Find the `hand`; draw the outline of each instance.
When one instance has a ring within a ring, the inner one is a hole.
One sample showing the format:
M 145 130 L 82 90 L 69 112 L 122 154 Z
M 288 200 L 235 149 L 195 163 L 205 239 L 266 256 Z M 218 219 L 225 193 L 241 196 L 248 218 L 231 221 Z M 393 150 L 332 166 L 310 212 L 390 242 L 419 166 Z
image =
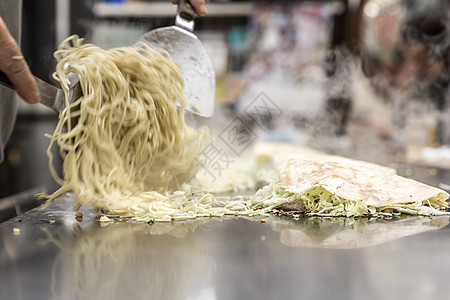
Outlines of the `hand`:
M 190 2 L 194 8 L 196 12 L 199 16 L 206 16 L 207 12 L 206 6 L 209 1 L 210 0 L 190 0 Z M 178 0 L 171 0 L 172 4 L 178 4 Z
M 39 91 L 37 87 L 36 82 L 30 70 L 28 65 L 24 59 L 20 49 L 13 37 L 11 35 L 2 18 L 0 16 L 0 69 L 4 72 L 15 87 L 18 94 L 21 97 L 27 102 L 33 104 L 39 102 Z

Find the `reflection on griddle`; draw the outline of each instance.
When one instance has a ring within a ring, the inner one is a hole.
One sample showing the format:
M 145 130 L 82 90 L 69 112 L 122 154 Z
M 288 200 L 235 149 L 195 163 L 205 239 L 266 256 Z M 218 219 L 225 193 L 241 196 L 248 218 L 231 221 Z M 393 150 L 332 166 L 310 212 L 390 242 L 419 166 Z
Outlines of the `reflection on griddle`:
M 284 245 L 292 247 L 324 248 L 345 249 L 362 248 L 376 245 L 396 240 L 400 238 L 421 233 L 426 231 L 435 230 L 445 227 L 449 222 L 449 217 L 438 217 L 434 218 L 424 217 L 415 217 L 407 216 L 390 219 L 346 218 L 316 218 L 304 217 L 297 220 L 288 217 L 272 218 L 269 222 L 273 230 L 280 233 L 280 240 Z
M 208 250 L 205 244 L 200 243 L 197 236 L 192 233 L 201 226 L 203 231 L 214 225 L 209 218 L 186 222 L 159 223 L 153 225 L 119 222 L 113 223 L 106 226 L 97 226 L 88 231 L 75 232 L 76 237 L 75 242 L 70 238 L 62 236 L 55 237 L 45 228 L 47 238 L 40 243 L 53 243 L 61 249 L 60 255 L 55 259 L 53 271 L 53 288 L 56 299 L 186 299 L 188 295 L 187 287 L 193 282 L 198 283 L 204 281 L 206 285 L 211 278 L 212 264 L 208 256 Z

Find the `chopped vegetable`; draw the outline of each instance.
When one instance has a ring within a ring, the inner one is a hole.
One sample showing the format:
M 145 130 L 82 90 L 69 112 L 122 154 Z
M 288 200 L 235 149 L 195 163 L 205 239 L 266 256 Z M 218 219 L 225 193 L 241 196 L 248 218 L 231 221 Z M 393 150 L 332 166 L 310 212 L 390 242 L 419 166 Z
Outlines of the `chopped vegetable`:
M 424 216 L 448 214 L 448 212 L 442 211 L 448 209 L 448 203 L 438 196 L 423 201 L 407 203 L 400 203 L 389 206 L 382 206 L 376 207 L 368 205 L 362 200 L 357 201 L 344 199 L 329 192 L 323 187 L 319 186 L 314 187 L 302 194 L 297 194 L 287 191 L 278 181 L 265 187 L 258 191 L 251 201 L 251 207 L 254 209 L 258 208 L 270 213 L 286 203 L 292 204 L 297 202 L 302 205 L 297 206 L 303 208 L 302 212 L 309 216 L 332 217 L 338 216 L 343 217 L 357 217 L 366 216 L 391 217 L 399 213 Z
M 102 222 L 111 222 L 112 220 L 106 216 L 104 215 L 100 217 L 99 221 Z

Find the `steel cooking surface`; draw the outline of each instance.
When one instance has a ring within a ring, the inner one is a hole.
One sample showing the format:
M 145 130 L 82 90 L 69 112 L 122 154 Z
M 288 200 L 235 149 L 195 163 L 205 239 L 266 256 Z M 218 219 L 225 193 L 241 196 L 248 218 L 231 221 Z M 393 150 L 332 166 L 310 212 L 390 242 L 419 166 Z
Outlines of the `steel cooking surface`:
M 0 299 L 248 299 L 291 299 L 300 297 L 307 299 L 401 299 L 429 299 L 450 293 L 447 274 L 450 269 L 450 227 L 448 218 L 417 218 L 411 217 L 393 220 L 353 220 L 349 219 L 327 220 L 301 218 L 297 220 L 272 216 L 263 221 L 242 218 L 204 219 L 193 221 L 149 224 L 122 223 L 102 224 L 94 213 L 83 209 L 83 218 L 77 220 L 71 208 L 71 198 L 59 203 L 53 203 L 46 210 L 35 209 L 0 225 Z

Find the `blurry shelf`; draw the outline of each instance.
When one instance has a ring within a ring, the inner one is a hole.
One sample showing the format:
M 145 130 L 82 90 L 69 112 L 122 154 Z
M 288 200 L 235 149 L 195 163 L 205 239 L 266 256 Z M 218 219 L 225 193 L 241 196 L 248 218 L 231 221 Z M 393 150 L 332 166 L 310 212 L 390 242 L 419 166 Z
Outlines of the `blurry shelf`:
M 167 1 L 166 2 L 128 3 L 106 3 L 102 2 L 93 4 L 93 12 L 95 16 L 103 18 L 108 17 L 167 17 L 174 16 L 176 12 L 176 7 Z M 209 17 L 246 16 L 250 15 L 254 6 L 254 2 L 241 2 L 237 3 L 210 3 L 207 7 Z

